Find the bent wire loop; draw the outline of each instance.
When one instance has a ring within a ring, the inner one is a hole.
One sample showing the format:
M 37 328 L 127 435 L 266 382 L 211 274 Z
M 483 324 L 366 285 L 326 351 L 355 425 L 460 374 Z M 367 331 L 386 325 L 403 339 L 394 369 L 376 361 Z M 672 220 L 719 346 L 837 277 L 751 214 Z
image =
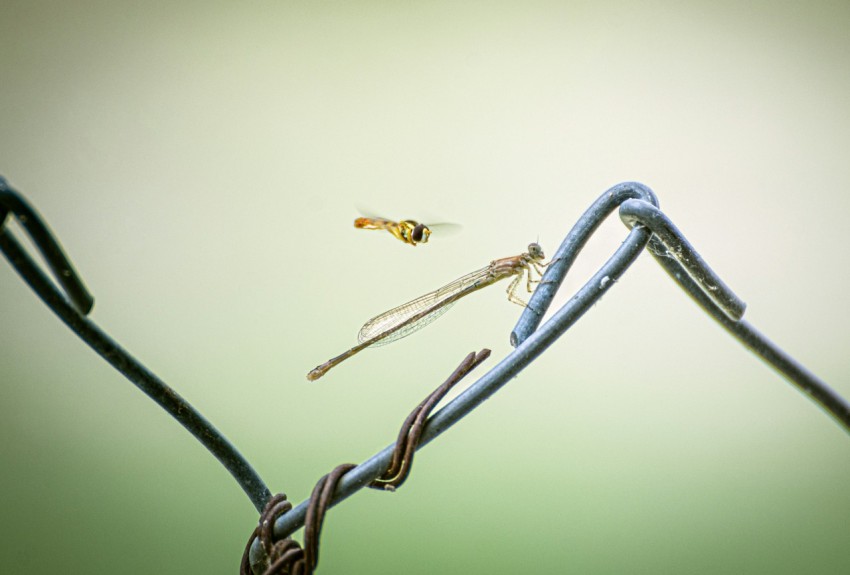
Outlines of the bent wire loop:
M 23 197 L 10 187 L 4 178 L 0 175 L 0 229 L 5 230 L 5 223 L 7 215 L 11 212 L 27 233 L 44 258 L 56 280 L 63 289 L 69 301 L 80 314 L 88 315 L 92 308 L 94 303 L 93 299 L 59 244 L 38 214 L 26 201 Z
M 746 347 L 765 361 L 826 411 L 846 432 L 850 433 L 850 404 L 828 385 L 795 360 L 743 319 L 744 306 L 712 272 L 675 226 L 658 208 L 636 200 L 628 200 L 621 205 L 619 211 L 621 219 L 628 227 L 649 226 L 654 234 L 647 248 L 661 266 L 699 306 Z
M 23 279 L 55 314 L 96 352 L 178 421 L 215 456 L 233 476 L 251 500 L 257 510 L 262 510 L 271 493 L 256 472 L 225 437 L 184 399 L 120 346 L 85 315 L 92 309 L 93 299 L 83 284 L 58 242 L 40 216 L 17 191 L 13 189 L 0 176 L 0 249 Z M 64 290 L 64 294 L 49 279 L 5 226 L 6 216 L 13 215 L 25 228 Z

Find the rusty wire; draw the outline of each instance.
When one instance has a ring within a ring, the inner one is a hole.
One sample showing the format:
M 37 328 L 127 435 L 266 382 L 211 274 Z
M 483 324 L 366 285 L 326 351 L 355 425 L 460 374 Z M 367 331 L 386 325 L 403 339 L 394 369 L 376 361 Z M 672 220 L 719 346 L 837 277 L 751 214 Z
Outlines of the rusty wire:
M 291 504 L 282 493 L 272 496 L 261 513 L 258 525 L 253 532 L 245 548 L 240 566 L 240 575 L 250 575 L 254 573 L 265 575 L 311 575 L 315 571 L 318 564 L 319 542 L 325 515 L 331 504 L 334 491 L 343 475 L 356 466 L 353 464 L 341 464 L 328 474 L 320 478 L 313 490 L 310 497 L 304 532 L 304 547 L 290 537 L 278 540 L 274 539 L 272 531 L 273 522 L 292 508 Z M 253 545 L 258 545 L 263 553 L 251 553 Z
M 491 350 L 485 348 L 477 353 L 470 353 L 447 379 L 433 392 L 420 403 L 409 415 L 402 426 L 387 470 L 367 486 L 377 489 L 392 491 L 401 486 L 410 473 L 415 453 L 420 444 L 425 422 L 441 399 L 462 379 L 473 369 L 489 357 Z
M 275 494 L 266 505 L 244 551 L 240 568 L 240 575 L 260 574 L 265 575 L 311 575 L 318 566 L 319 544 L 324 518 L 334 499 L 334 493 L 343 476 L 356 466 L 352 464 L 341 464 L 317 482 L 308 501 L 304 527 L 304 544 L 303 548 L 289 536 L 275 541 L 271 527 L 277 519 L 291 510 L 292 506 L 284 494 Z M 367 486 L 380 490 L 394 491 L 403 484 L 409 475 L 415 452 L 419 445 L 425 421 L 442 398 L 472 370 L 489 357 L 491 350 L 485 348 L 481 352 L 468 354 L 450 376 L 414 408 L 402 424 L 389 466 L 382 475 Z

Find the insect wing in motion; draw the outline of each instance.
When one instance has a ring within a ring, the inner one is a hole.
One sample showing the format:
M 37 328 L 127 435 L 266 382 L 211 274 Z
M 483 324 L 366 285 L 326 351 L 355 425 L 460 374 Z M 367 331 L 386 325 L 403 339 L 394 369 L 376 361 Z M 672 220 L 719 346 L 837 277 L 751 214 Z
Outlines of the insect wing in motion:
M 440 229 L 441 232 L 459 228 L 458 224 L 435 224 L 427 225 L 414 220 L 409 220 L 395 221 L 379 217 L 360 217 L 354 220 L 354 227 L 360 229 L 381 230 L 385 230 L 404 243 L 414 246 L 423 243 L 427 243 L 432 232 L 432 228 Z

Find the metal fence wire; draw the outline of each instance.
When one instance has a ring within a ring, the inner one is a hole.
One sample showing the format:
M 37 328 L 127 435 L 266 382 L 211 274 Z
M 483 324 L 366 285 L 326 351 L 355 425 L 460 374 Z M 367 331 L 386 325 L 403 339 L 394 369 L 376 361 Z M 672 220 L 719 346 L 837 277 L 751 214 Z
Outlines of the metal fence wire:
M 26 199 L 0 176 L 0 251 L 39 297 L 78 336 L 196 437 L 229 471 L 262 516 L 250 539 L 242 565 L 242 572 L 311 573 L 317 567 L 319 534 L 326 510 L 365 486 L 394 489 L 405 480 L 415 451 L 443 433 L 522 371 L 574 324 L 595 303 L 614 285 L 645 248 L 667 273 L 703 310 L 753 353 L 765 361 L 850 433 L 850 406 L 840 395 L 742 319 L 746 305 L 714 272 L 661 210 L 653 191 L 638 182 L 627 182 L 614 186 L 601 195 L 578 220 L 559 247 L 509 338 L 515 349 L 436 413 L 429 415 L 446 391 L 487 356 L 490 350 L 468 356 L 454 374 L 410 414 L 396 442 L 359 465 L 344 464 L 320 480 L 310 499 L 293 507 L 282 494 L 274 496 L 252 466 L 220 432 L 192 406 L 88 318 L 94 300 L 59 243 L 42 218 Z M 599 271 L 541 326 L 542 319 L 578 254 L 597 228 L 616 209 L 629 231 L 627 238 Z M 53 283 L 5 224 L 10 217 L 15 217 L 37 247 L 57 283 Z M 304 549 L 288 537 L 306 523 Z

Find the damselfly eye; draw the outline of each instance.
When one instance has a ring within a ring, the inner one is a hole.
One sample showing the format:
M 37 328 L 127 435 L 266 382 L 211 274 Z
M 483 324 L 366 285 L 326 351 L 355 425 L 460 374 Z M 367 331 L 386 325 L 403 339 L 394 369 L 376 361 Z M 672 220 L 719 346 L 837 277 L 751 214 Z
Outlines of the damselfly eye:
M 531 243 L 528 247 L 528 252 L 530 256 L 535 259 L 544 259 L 544 254 L 542 248 L 539 244 L 535 243 Z

